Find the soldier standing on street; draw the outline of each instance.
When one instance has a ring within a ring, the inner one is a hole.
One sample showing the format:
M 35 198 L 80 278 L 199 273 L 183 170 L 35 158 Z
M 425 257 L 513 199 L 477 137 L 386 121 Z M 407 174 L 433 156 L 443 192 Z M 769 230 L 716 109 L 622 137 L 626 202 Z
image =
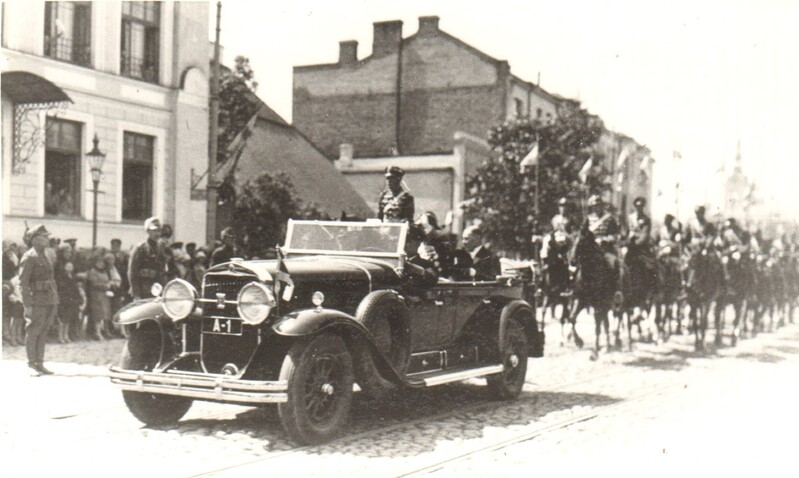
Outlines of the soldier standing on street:
M 49 234 L 44 225 L 38 225 L 30 231 L 29 236 L 32 247 L 23 256 L 20 262 L 19 275 L 20 287 L 26 322 L 26 337 L 25 342 L 29 368 L 32 376 L 46 375 L 53 374 L 43 365 L 45 346 L 48 332 L 56 317 L 59 302 L 59 298 L 54 277 L 54 266 L 45 253 L 45 249 L 49 244 Z
M 414 198 L 403 186 L 402 181 L 405 171 L 395 165 L 386 169 L 385 175 L 387 182 L 387 188 L 382 191 L 378 200 L 378 211 L 377 218 L 384 222 L 406 222 L 412 225 L 415 212 Z
M 130 285 L 130 293 L 134 300 L 152 297 L 151 290 L 152 285 L 156 283 L 163 285 L 165 274 L 166 265 L 164 256 L 159 248 L 158 241 L 161 236 L 161 223 L 157 217 L 150 217 L 144 224 L 149 238 L 135 247 L 131 255 L 128 267 L 128 278 Z

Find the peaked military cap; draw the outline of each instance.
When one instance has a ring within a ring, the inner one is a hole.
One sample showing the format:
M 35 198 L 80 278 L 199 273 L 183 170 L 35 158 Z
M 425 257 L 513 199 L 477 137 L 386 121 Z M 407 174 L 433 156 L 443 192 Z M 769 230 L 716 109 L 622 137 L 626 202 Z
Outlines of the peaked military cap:
M 386 169 L 385 176 L 386 178 L 393 177 L 397 177 L 401 178 L 404 176 L 405 172 L 402 168 L 396 166 L 392 166 L 387 168 Z

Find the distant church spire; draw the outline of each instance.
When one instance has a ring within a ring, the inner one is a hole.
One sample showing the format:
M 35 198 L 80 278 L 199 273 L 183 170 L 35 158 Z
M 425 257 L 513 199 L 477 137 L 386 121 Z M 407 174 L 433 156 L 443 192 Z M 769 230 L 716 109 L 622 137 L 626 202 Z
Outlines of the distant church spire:
M 738 139 L 737 144 L 736 155 L 735 159 L 734 174 L 737 174 L 742 173 L 741 156 L 741 146 L 740 139 Z

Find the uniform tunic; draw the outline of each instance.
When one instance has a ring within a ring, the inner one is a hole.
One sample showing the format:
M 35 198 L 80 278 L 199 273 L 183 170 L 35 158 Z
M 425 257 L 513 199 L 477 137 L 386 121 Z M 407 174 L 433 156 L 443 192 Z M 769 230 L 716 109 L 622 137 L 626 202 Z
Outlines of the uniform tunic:
M 166 262 L 156 242 L 147 240 L 141 243 L 133 250 L 128 268 L 128 277 L 130 285 L 130 289 L 132 297 L 147 298 L 152 297 L 150 290 L 154 283 L 158 283 L 163 285 L 166 272 Z
M 57 287 L 54 278 L 54 271 L 52 263 L 44 252 L 40 253 L 34 248 L 30 248 L 23 256 L 20 262 L 19 279 L 26 322 L 26 350 L 29 363 L 42 363 L 44 359 L 44 351 L 48 331 L 55 319 L 59 302 Z
M 408 192 L 403 190 L 395 195 L 388 187 L 381 194 L 378 200 L 378 213 L 377 217 L 382 221 L 387 222 L 405 222 L 412 223 L 415 210 L 414 197 Z

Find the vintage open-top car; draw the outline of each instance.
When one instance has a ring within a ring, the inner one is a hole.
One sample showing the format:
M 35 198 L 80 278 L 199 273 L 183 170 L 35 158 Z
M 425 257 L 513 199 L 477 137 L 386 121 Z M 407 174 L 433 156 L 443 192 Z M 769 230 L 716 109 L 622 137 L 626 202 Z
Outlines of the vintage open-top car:
M 194 399 L 253 405 L 277 403 L 281 422 L 290 437 L 300 443 L 320 443 L 333 437 L 347 421 L 355 382 L 364 393 L 379 395 L 404 387 L 427 387 L 475 377 L 486 377 L 490 396 L 499 399 L 516 398 L 523 387 L 529 357 L 543 356 L 544 336 L 537 326 L 532 306 L 524 299 L 529 282 L 510 275 L 490 281 L 429 280 L 429 272 L 406 259 L 407 223 L 289 221 L 285 246 L 279 249 L 277 260 L 233 261 L 208 269 L 199 292 L 189 283 L 178 278 L 166 284 L 157 298 L 130 304 L 115 316 L 116 323 L 129 326 L 130 333 L 119 365 L 110 367 L 111 381 L 122 389 L 125 402 L 134 416 L 149 426 L 174 423 L 186 413 Z

